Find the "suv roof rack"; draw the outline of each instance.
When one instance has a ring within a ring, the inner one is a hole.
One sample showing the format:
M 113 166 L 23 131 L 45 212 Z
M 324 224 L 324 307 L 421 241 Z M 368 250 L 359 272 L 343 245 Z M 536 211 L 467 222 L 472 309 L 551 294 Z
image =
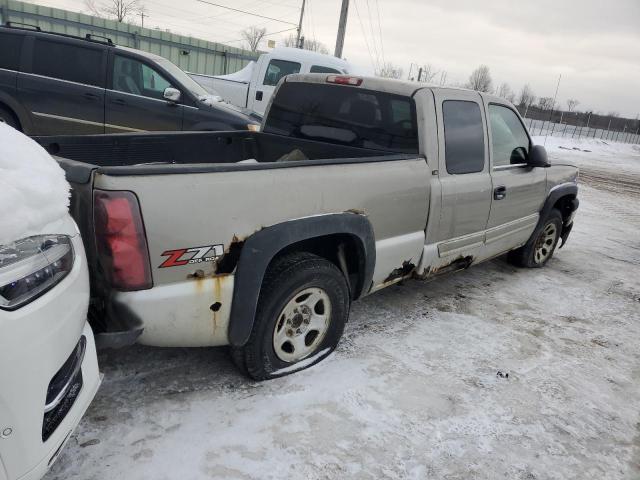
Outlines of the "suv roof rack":
M 19 29 L 26 30 L 32 30 L 40 32 L 42 31 L 40 27 L 36 25 L 19 22 L 7 21 L 5 25 L 9 28 Z
M 111 38 L 105 36 L 89 33 L 85 34 L 85 37 L 50 31 L 42 30 L 39 26 L 20 22 L 7 21 L 4 26 L 7 28 L 32 31 L 76 39 L 102 44 L 110 46 L 115 46 L 115 45 Z

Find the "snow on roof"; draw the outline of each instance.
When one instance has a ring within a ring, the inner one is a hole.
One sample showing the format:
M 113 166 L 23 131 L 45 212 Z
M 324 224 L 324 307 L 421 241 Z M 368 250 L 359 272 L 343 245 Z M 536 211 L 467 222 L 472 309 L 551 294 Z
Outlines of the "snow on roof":
M 54 159 L 36 142 L 4 123 L 0 123 L 0 244 L 6 244 L 33 235 L 39 234 L 43 227 L 67 214 L 69 202 L 69 185 L 66 180 L 64 172 Z

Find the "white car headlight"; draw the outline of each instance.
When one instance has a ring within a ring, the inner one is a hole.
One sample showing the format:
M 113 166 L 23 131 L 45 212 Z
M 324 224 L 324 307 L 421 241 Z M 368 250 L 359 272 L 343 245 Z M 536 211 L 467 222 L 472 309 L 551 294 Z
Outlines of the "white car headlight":
M 65 235 L 39 235 L 30 237 L 5 245 L 0 245 L 0 309 L 14 310 L 30 302 L 57 284 L 70 272 L 73 265 L 74 257 L 73 249 L 70 237 Z

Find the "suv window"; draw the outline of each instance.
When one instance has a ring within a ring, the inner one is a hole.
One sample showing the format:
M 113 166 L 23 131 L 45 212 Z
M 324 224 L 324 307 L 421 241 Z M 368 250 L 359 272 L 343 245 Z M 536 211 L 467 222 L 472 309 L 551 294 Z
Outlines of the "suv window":
M 329 73 L 338 74 L 343 73 L 338 70 L 333 68 L 322 66 L 317 65 L 313 65 L 310 69 L 310 73 Z
M 170 82 L 164 78 L 161 74 L 147 65 L 139 61 L 132 58 L 117 55 L 114 57 L 113 76 L 113 89 L 117 91 L 143 96 L 156 99 L 164 99 L 163 94 L 165 89 L 172 86 Z
M 477 103 L 469 101 L 448 100 L 443 102 L 442 106 L 444 125 L 446 171 L 451 174 L 463 174 L 483 171 L 485 159 L 483 123 L 480 108 Z
M 276 86 L 280 79 L 287 75 L 298 73 L 301 67 L 301 63 L 272 59 L 268 65 L 264 80 L 264 85 Z
M 38 38 L 35 43 L 33 57 L 33 73 L 45 76 L 78 83 L 102 87 L 104 86 L 103 56 L 103 50 L 66 43 L 45 40 Z
M 521 122 L 513 110 L 507 107 L 490 103 L 489 108 L 489 114 L 492 137 L 492 150 L 493 166 L 499 166 L 504 165 L 526 163 L 527 156 L 529 149 L 529 139 L 525 130 Z
M 419 153 L 415 102 L 411 97 L 353 87 L 309 83 L 287 82 L 281 86 L 274 98 L 265 123 L 264 132 L 328 142 L 345 145 L 401 153 Z
M 19 70 L 20 57 L 21 53 L 21 49 L 24 37 L 23 35 L 19 35 L 4 33 L 0 33 L 0 45 L 3 45 L 0 49 L 0 68 L 11 70 Z

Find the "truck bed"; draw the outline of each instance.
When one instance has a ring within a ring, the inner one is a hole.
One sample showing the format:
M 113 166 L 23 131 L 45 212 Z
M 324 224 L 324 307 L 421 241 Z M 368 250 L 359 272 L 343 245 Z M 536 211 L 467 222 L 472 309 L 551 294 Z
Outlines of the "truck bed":
M 390 152 L 311 140 L 299 139 L 261 132 L 239 131 L 224 132 L 176 132 L 72 136 L 48 136 L 34 138 L 51 154 L 56 156 L 66 171 L 68 179 L 73 182 L 86 183 L 92 170 L 96 170 L 113 175 L 135 175 L 191 173 L 237 170 L 248 170 L 291 166 L 291 162 L 303 161 L 307 164 L 346 163 L 388 160 L 411 157 L 407 155 L 388 154 Z

